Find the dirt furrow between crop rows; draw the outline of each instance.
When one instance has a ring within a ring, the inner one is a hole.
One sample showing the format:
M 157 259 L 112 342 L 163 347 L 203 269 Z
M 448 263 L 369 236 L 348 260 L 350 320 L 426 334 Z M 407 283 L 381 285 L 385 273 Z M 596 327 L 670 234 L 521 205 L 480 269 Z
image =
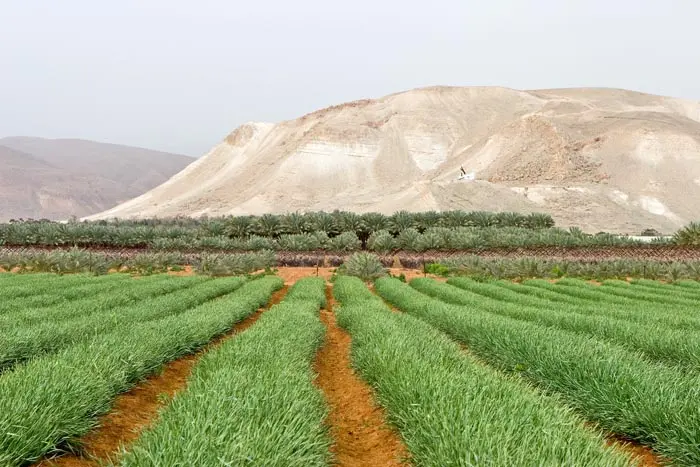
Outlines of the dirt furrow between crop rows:
M 350 355 L 351 337 L 337 325 L 333 309 L 335 302 L 329 285 L 326 290 L 327 302 L 326 309 L 321 311 L 321 318 L 327 328 L 326 341 L 316 357 L 315 368 L 318 375 L 316 383 L 323 392 L 329 407 L 328 423 L 334 443 L 332 450 L 338 466 L 406 466 L 407 451 L 400 438 L 386 423 L 384 411 L 374 403 L 370 387 L 354 373 L 351 366 Z
M 662 458 L 658 455 L 650 448 L 635 441 L 627 440 L 619 436 L 612 434 L 614 435 L 607 435 L 606 440 L 607 444 L 632 455 L 638 463 L 638 467 L 660 467 L 664 465 L 668 465 L 668 462 L 662 462 Z
M 98 427 L 79 440 L 83 452 L 75 454 L 70 453 L 53 459 L 48 458 L 36 463 L 34 467 L 96 467 L 118 454 L 121 446 L 127 446 L 138 438 L 141 432 L 153 424 L 157 419 L 159 410 L 176 394 L 186 388 L 187 381 L 194 366 L 203 354 L 253 325 L 264 311 L 281 302 L 289 287 L 288 286 L 274 293 L 267 307 L 258 311 L 233 327 L 229 332 L 219 337 L 197 352 L 168 363 L 161 372 L 152 376 L 116 398 L 111 411 L 99 419 Z

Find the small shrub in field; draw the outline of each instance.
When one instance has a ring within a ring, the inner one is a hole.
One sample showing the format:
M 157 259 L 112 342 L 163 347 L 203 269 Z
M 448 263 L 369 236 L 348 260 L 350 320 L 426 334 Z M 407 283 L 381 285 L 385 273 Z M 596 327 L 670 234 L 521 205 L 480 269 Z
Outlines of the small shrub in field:
M 377 256 L 369 253 L 357 253 L 350 256 L 339 269 L 339 272 L 345 275 L 358 277 L 364 281 L 368 282 L 384 276 L 388 273 Z
M 449 274 L 450 270 L 448 267 L 443 265 L 439 263 L 433 263 L 425 265 L 425 273 L 432 274 L 445 277 Z
M 552 268 L 550 272 L 550 276 L 556 278 L 561 278 L 566 276 L 568 271 L 567 270 L 568 268 L 566 264 L 561 265 L 555 264 Z
M 390 273 L 389 272 L 389 277 L 395 278 L 404 283 L 406 283 L 407 282 L 405 274 L 402 273 L 398 275 L 394 275 Z

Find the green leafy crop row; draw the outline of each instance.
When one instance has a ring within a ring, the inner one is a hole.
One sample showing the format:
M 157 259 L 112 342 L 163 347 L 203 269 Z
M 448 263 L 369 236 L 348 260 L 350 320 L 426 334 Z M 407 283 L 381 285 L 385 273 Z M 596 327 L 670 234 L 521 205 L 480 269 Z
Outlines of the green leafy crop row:
M 251 328 L 208 353 L 197 363 L 186 390 L 175 397 L 162 414 L 157 424 L 132 445 L 118 464 L 124 466 L 204 466 L 227 465 L 295 466 L 328 466 L 330 440 L 323 422 L 326 410 L 322 396 L 312 383 L 314 377 L 311 364 L 316 351 L 323 341 L 324 329 L 319 318 L 319 309 L 325 302 L 323 279 L 309 278 L 296 282 L 281 304 L 272 307 Z
M 546 391 L 557 394 L 572 407 L 607 430 L 651 446 L 678 465 L 700 465 L 700 411 L 696 410 L 700 393 L 700 375 L 652 361 L 639 352 L 594 337 L 514 319 L 475 307 L 464 307 L 447 304 L 423 294 L 395 279 L 378 279 L 376 289 L 384 298 L 402 310 L 425 320 L 465 345 L 480 358 L 501 370 L 518 374 Z
M 109 309 L 82 304 L 77 308 L 68 307 L 49 314 L 52 320 L 45 320 L 33 325 L 13 327 L 0 334 L 0 370 L 19 361 L 25 360 L 44 353 L 53 352 L 118 328 L 122 326 L 142 323 L 183 312 L 202 303 L 231 292 L 242 285 L 246 279 L 236 278 L 228 278 L 209 280 L 199 277 L 172 278 L 164 283 L 156 283 L 140 292 L 145 293 L 144 300 L 135 301 L 116 308 Z M 61 318 L 62 311 L 68 315 L 64 319 Z
M 696 336 L 697 330 L 675 329 L 673 323 L 661 319 L 648 322 L 634 322 L 616 317 L 607 310 L 619 310 L 620 305 L 602 300 L 597 304 L 597 310 L 586 309 L 565 304 L 547 303 L 537 303 L 534 299 L 529 305 L 523 300 L 519 303 L 508 303 L 495 298 L 479 295 L 480 289 L 488 284 L 451 282 L 455 285 L 442 284 L 430 279 L 419 278 L 411 281 L 411 286 L 424 293 L 447 302 L 535 323 L 544 326 L 562 329 L 585 335 L 589 335 L 627 347 L 632 350 L 643 352 L 648 358 L 673 365 L 683 366 L 696 371 L 700 370 L 700 341 Z M 455 286 L 465 285 L 474 291 L 463 290 Z M 517 294 L 502 288 L 504 295 Z
M 338 312 L 339 324 L 351 333 L 353 362 L 376 392 L 377 399 L 387 410 L 389 420 L 397 427 L 411 454 L 411 463 L 416 466 L 478 465 L 483 466 L 531 466 L 556 465 L 619 466 L 632 464 L 626 456 L 606 447 L 602 436 L 584 428 L 584 422 L 557 401 L 534 390 L 526 384 L 490 369 L 466 354 L 443 334 L 411 316 L 390 312 L 386 305 L 369 291 L 359 279 L 339 276 L 334 285 L 334 293 L 342 305 Z
M 121 322 L 109 332 L 102 333 L 68 346 L 55 353 L 38 357 L 2 375 L 0 381 L 0 465 L 9 467 L 29 464 L 56 448 L 77 447 L 73 443 L 77 437 L 86 433 L 94 426 L 96 416 L 108 411 L 113 400 L 117 394 L 128 389 L 140 379 L 154 372 L 163 364 L 204 345 L 217 335 L 222 334 L 268 301 L 273 291 L 282 287 L 282 280 L 275 277 L 265 277 L 248 283 L 219 300 L 209 301 L 193 308 L 167 310 L 161 318 L 147 322 Z

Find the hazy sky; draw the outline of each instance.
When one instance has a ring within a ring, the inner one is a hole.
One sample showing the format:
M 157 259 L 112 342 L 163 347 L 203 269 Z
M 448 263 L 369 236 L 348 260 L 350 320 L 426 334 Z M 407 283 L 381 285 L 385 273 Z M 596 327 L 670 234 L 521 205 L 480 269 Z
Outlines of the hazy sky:
M 523 89 L 583 86 L 617 87 L 700 100 L 700 0 L 350 0 L 346 1 L 320 0 L 187 0 L 0 0 L 0 136 L 21 135 L 82 138 L 147 147 L 199 156 L 243 122 L 287 120 L 327 105 L 429 85 L 497 85 Z

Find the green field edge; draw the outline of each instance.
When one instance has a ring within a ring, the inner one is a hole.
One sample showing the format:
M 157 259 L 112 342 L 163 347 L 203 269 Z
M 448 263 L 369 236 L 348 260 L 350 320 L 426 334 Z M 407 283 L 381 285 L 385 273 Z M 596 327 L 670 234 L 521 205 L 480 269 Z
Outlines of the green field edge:
M 502 316 L 474 308 L 465 308 L 447 304 L 423 294 L 398 280 L 388 278 L 378 280 L 375 285 L 379 295 L 401 310 L 419 317 L 465 345 L 478 357 L 499 370 L 522 377 L 549 393 L 558 395 L 588 420 L 599 424 L 603 429 L 649 446 L 676 465 L 698 465 L 700 461 L 700 413 L 697 409 L 697 401 L 700 394 L 700 376 L 652 362 L 639 353 L 591 337 Z

